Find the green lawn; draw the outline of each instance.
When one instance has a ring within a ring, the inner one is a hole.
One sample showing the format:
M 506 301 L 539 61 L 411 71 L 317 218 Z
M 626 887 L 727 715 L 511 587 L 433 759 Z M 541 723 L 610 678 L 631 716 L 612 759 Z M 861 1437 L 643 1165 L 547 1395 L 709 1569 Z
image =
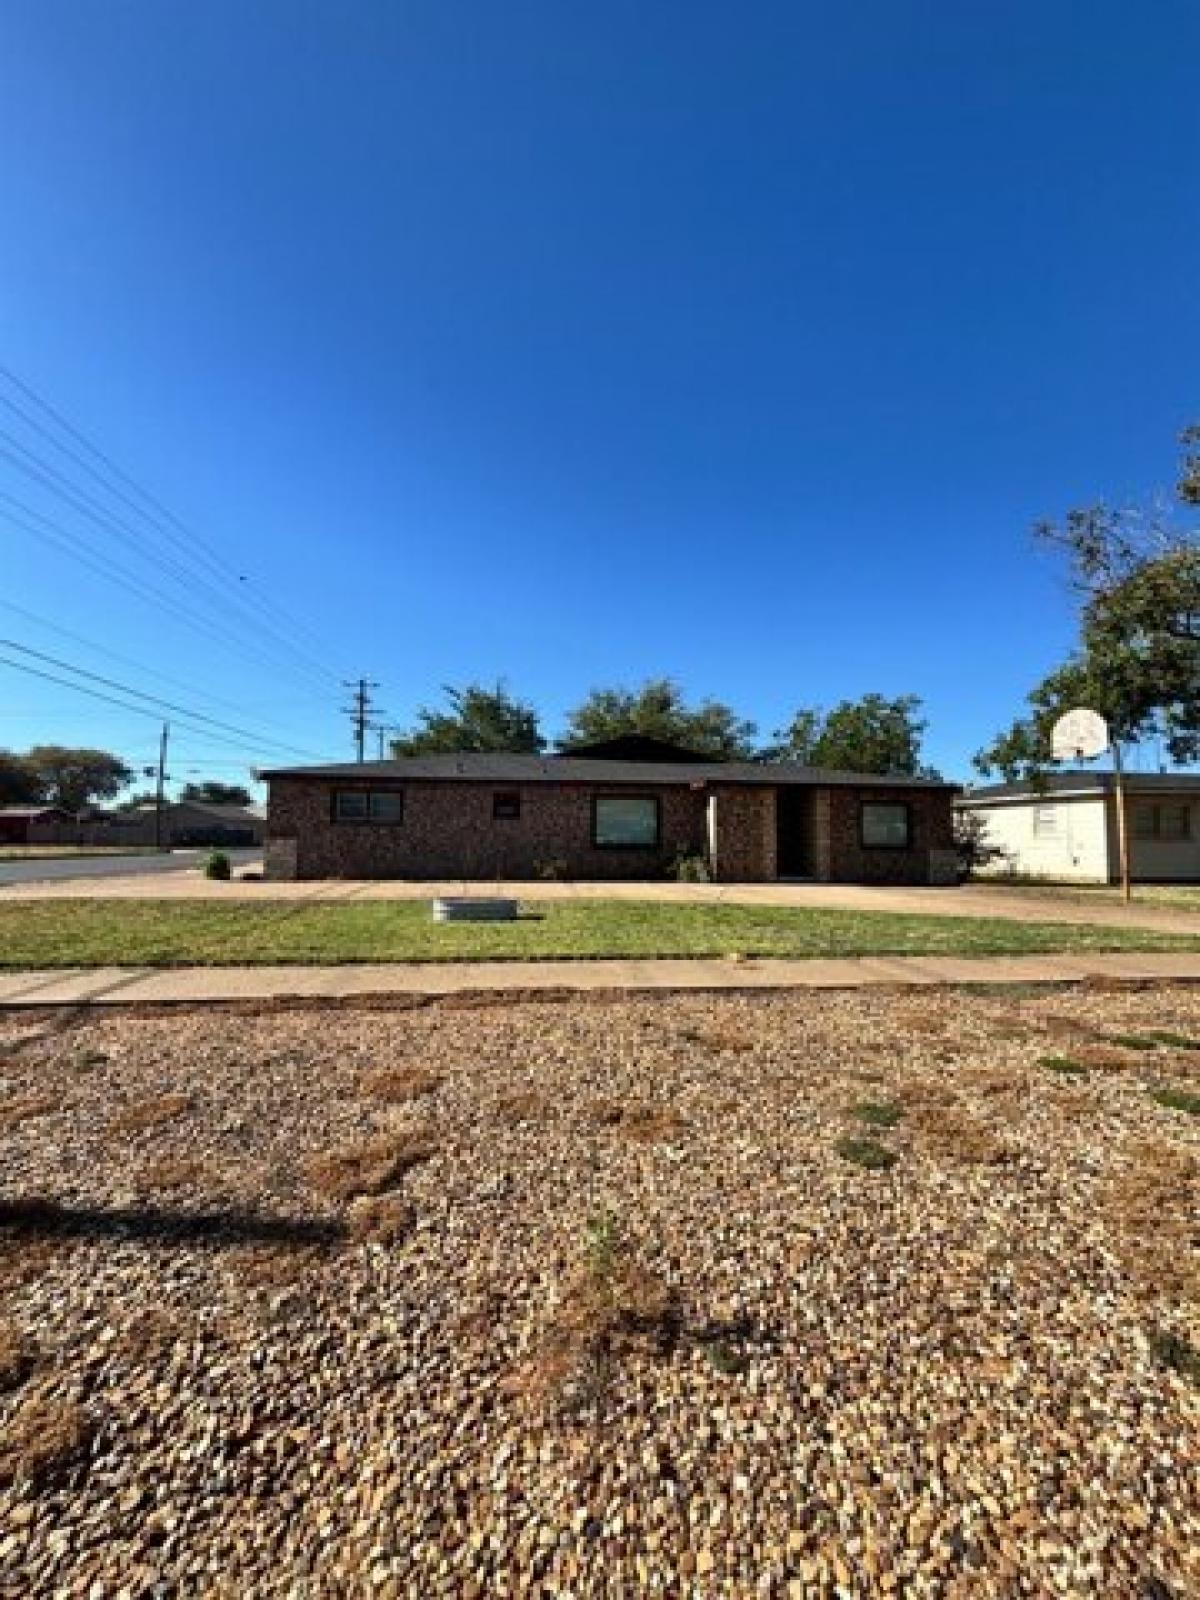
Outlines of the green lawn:
M 280 962 L 328 962 L 746 955 L 806 957 L 882 954 L 990 954 L 1093 951 L 1200 950 L 1200 938 L 1140 930 L 895 913 L 618 901 L 529 903 L 520 922 L 504 924 L 433 924 L 425 902 L 333 903 L 57 900 L 0 904 L 0 966 L 9 968 L 94 965 L 265 964 Z

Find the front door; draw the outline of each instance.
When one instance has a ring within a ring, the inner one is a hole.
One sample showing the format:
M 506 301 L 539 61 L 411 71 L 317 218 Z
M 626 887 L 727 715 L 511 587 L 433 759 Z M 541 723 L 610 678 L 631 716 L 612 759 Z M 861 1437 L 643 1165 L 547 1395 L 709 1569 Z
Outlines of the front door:
M 808 786 L 788 785 L 779 787 L 776 792 L 777 846 L 777 877 L 782 878 L 812 878 L 815 870 L 814 837 L 815 791 Z

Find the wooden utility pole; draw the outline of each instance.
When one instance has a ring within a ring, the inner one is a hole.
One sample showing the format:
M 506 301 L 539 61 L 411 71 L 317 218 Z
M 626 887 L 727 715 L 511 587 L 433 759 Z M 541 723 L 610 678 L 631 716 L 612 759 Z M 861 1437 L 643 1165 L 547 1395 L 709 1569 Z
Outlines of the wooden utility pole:
M 169 736 L 169 724 L 164 721 L 161 732 L 159 756 L 157 771 L 155 813 L 155 849 L 162 849 L 163 818 L 167 752 Z
M 343 709 L 351 717 L 358 763 L 365 761 L 365 743 L 373 708 L 371 702 L 370 691 L 379 685 L 364 677 L 351 682 L 347 682 L 345 686 L 353 691 L 352 705 Z

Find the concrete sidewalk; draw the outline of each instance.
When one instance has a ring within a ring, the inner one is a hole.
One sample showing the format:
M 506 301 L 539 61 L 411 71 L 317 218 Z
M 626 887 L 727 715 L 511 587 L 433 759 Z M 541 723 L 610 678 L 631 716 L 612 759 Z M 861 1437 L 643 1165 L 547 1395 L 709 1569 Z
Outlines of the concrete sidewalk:
M 299 965 L 245 967 L 107 968 L 0 973 L 0 1008 L 79 1004 L 210 1003 L 298 998 L 338 999 L 382 995 L 439 995 L 468 992 L 600 991 L 822 989 L 851 989 L 898 985 L 1072 983 L 1090 979 L 1200 981 L 1200 953 L 1109 954 L 1012 956 L 970 959 L 937 956 L 822 959 L 693 959 Z

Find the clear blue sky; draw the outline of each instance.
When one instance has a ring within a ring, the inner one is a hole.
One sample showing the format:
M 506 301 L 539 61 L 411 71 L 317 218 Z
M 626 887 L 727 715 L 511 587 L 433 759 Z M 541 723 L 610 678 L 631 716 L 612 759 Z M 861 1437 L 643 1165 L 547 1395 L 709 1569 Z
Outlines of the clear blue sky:
M 333 677 L 367 671 L 396 723 L 449 683 L 499 676 L 544 708 L 550 728 L 591 686 L 672 673 L 694 694 L 724 697 L 770 732 L 796 707 L 872 691 L 921 694 L 932 724 L 928 754 L 955 776 L 1071 641 L 1063 588 L 1026 536 L 1031 520 L 1097 496 L 1139 495 L 1172 482 L 1177 430 L 1200 413 L 1200 9 L 1192 1 L 812 4 L 482 3 L 117 3 L 5 0 L 0 9 L 0 358 L 216 550 L 230 573 L 227 624 L 244 640 L 263 601 L 301 620 L 324 681 L 267 642 L 265 656 L 195 632 L 0 519 L 1 597 L 130 659 L 124 666 L 7 610 L 0 633 L 318 755 L 350 750 Z M 0 667 L 0 746 L 47 738 L 108 743 L 141 760 L 154 751 L 153 722 Z M 0 458 L 0 486 L 108 556 L 118 537 Z M 181 733 L 175 772 L 231 776 L 252 754 Z M 0 426 L 82 486 L 87 475 L 0 407 Z

